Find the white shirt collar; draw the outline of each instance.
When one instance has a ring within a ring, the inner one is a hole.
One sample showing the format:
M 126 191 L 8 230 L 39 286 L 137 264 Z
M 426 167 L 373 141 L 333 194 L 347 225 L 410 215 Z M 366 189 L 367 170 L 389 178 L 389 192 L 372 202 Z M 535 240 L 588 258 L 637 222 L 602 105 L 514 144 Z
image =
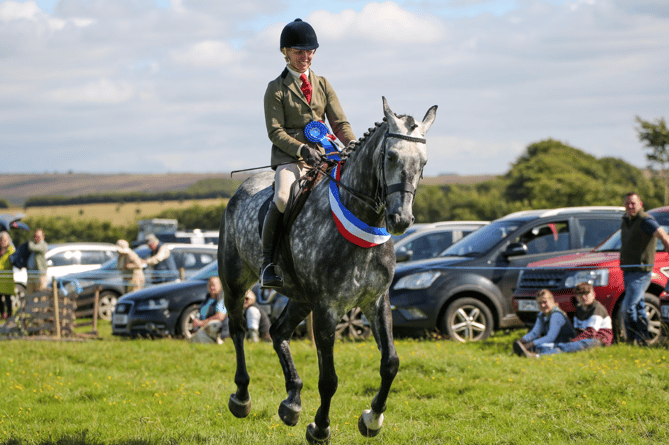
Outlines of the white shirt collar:
M 299 73 L 291 68 L 287 65 L 286 67 L 291 74 L 296 80 L 300 80 L 301 74 L 303 73 Z M 309 69 L 303 74 L 306 74 L 307 78 L 309 78 L 310 71 Z

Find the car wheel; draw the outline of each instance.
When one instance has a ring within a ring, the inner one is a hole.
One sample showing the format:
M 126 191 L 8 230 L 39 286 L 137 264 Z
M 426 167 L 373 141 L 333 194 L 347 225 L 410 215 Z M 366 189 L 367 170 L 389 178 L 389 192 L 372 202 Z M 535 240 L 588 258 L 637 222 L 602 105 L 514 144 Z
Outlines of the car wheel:
M 198 309 L 198 305 L 194 304 L 187 307 L 184 311 L 179 319 L 178 330 L 177 334 L 184 338 L 188 339 L 192 337 L 194 333 L 194 329 L 193 320 L 197 317 Z
M 442 319 L 441 326 L 442 331 L 451 339 L 463 342 L 478 341 L 486 339 L 492 334 L 493 324 L 493 318 L 489 308 L 480 300 L 473 298 L 460 298 L 451 303 L 448 307 Z
M 346 314 L 338 324 L 336 328 L 336 337 L 340 339 L 345 338 L 353 340 L 360 340 L 367 339 L 371 334 L 371 328 L 368 321 L 363 314 L 360 308 L 354 308 Z
M 653 294 L 649 293 L 645 293 L 644 299 L 645 301 L 647 317 L 649 322 L 648 328 L 650 336 L 648 344 L 656 344 L 660 343 L 664 336 L 662 326 L 660 307 L 659 299 Z M 626 332 L 624 326 L 623 312 L 619 307 L 615 316 L 614 332 L 618 342 L 626 342 L 627 338 Z
M 99 306 L 98 313 L 100 318 L 111 322 L 112 316 L 118 299 L 118 295 L 115 292 L 107 290 L 100 293 L 99 298 Z
M 22 284 L 16 283 L 15 286 L 15 290 L 14 295 L 11 296 L 12 312 L 14 315 L 20 310 L 21 304 L 26 294 L 26 288 Z

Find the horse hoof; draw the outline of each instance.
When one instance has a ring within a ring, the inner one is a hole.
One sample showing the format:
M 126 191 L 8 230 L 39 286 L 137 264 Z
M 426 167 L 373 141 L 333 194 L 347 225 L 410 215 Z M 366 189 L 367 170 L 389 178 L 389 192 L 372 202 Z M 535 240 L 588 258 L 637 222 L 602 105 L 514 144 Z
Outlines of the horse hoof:
M 233 393 L 230 397 L 228 406 L 230 411 L 235 417 L 240 418 L 244 418 L 248 416 L 250 412 L 251 408 L 251 402 L 250 398 L 246 401 L 242 401 L 238 400 L 237 395 Z
M 278 413 L 282 421 L 288 426 L 294 426 L 298 423 L 301 411 L 301 407 L 296 408 L 292 407 L 284 401 L 280 405 Z
M 319 430 L 315 424 L 316 423 L 310 423 L 307 428 L 306 435 L 306 439 L 309 444 L 328 444 L 330 437 L 330 428 L 328 427 L 324 430 Z
M 359 418 L 358 423 L 358 427 L 361 434 L 365 437 L 374 437 L 378 435 L 382 427 L 383 415 L 381 414 L 375 421 L 370 410 L 365 410 Z M 376 428 L 371 427 L 370 424 L 378 427 Z

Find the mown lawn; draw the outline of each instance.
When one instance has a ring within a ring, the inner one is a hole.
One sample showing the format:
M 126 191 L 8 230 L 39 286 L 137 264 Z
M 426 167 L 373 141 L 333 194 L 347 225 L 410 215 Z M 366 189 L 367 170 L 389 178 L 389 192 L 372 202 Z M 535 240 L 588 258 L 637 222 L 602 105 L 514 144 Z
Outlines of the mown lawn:
M 373 342 L 336 344 L 336 355 L 339 385 L 331 413 L 332 444 L 410 444 L 439 443 L 472 444 L 539 444 L 552 443 L 633 444 L 669 443 L 666 409 L 669 404 L 669 352 L 665 346 L 643 349 L 624 345 L 543 359 L 526 359 L 513 356 L 509 344 L 523 332 L 500 333 L 484 343 L 462 344 L 446 341 L 397 340 L 401 366 L 390 397 L 383 430 L 377 438 L 365 439 L 357 432 L 357 418 L 369 405 L 378 385 L 379 354 Z M 319 406 L 316 351 L 307 341 L 293 341 L 292 352 L 304 383 L 302 416 L 296 428 L 283 425 L 275 411 L 285 395 L 284 382 L 278 361 L 270 343 L 247 345 L 247 360 L 252 379 L 252 412 L 248 419 L 235 419 L 227 409 L 228 395 L 234 391 L 235 354 L 230 341 L 220 345 L 193 345 L 181 340 L 124 340 L 110 337 L 108 325 L 102 326 L 102 340 L 77 342 L 29 341 L 22 340 L 0 341 L 0 444 L 302 444 L 305 430 Z

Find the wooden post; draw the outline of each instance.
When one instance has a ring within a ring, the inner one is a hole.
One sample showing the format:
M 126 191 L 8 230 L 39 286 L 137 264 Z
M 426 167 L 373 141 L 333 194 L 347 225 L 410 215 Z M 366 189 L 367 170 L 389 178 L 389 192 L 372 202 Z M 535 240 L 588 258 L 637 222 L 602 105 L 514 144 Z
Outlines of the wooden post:
M 179 267 L 179 277 L 181 281 L 184 281 L 185 279 L 185 268 L 181 267 L 180 269 Z
M 97 330 L 97 323 L 99 312 L 99 297 L 101 290 L 101 286 L 97 286 L 94 297 L 94 303 L 93 324 L 93 335 L 97 335 L 98 331 Z
M 56 339 L 61 340 L 61 333 L 60 318 L 59 309 L 58 292 L 57 281 L 54 277 L 52 280 L 52 287 L 54 303 L 54 316 L 56 332 Z

